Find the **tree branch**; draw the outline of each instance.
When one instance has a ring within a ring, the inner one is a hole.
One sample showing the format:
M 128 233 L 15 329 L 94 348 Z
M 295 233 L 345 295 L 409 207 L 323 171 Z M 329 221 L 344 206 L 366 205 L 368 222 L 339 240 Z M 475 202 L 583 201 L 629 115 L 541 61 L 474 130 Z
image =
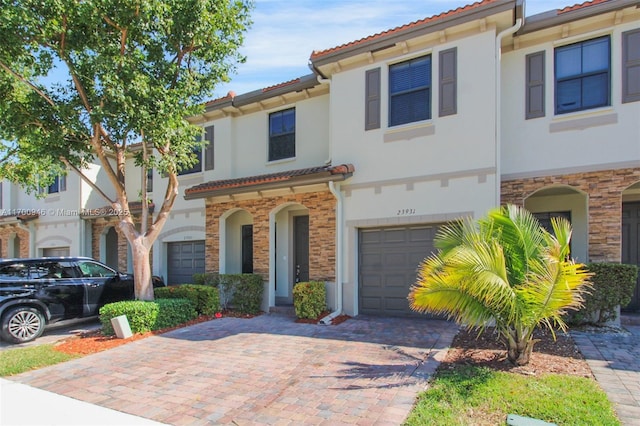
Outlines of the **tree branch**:
M 71 169 L 80 176 L 80 178 L 99 194 L 103 198 L 110 204 L 113 204 L 114 201 L 109 198 L 96 184 L 85 175 L 82 171 L 72 164 L 64 157 L 60 157 L 60 159 L 67 167 Z
M 23 76 L 13 70 L 7 66 L 4 62 L 0 61 L 0 67 L 28 86 L 49 104 L 54 107 L 56 106 L 55 102 L 45 93 L 39 88 Z

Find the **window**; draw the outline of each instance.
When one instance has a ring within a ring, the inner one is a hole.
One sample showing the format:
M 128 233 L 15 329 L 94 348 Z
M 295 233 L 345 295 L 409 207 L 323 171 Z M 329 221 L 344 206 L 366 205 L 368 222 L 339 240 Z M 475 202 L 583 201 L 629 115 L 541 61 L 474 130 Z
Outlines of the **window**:
M 4 208 L 3 207 L 3 184 L 4 183 L 0 182 L 0 209 Z
M 285 110 L 276 112 L 269 114 L 269 145 L 268 160 L 273 161 L 295 157 L 295 108 Z
M 610 105 L 610 40 L 608 36 L 556 48 L 555 53 L 556 114 L 561 114 L 595 108 Z
M 66 191 L 66 176 L 61 175 L 56 177 L 53 183 L 47 187 L 47 193 L 49 194 L 62 192 Z
M 153 168 L 149 168 L 147 169 L 146 191 L 149 192 L 153 192 Z
M 81 272 L 83 277 L 113 277 L 117 274 L 115 271 L 104 266 L 93 262 L 87 261 L 79 261 L 78 266 Z
M 431 55 L 417 58 L 389 66 L 389 125 L 394 126 L 424 120 L 431 119 Z
M 201 146 L 197 146 L 193 148 L 193 154 L 196 158 L 196 162 L 189 168 L 183 169 L 178 172 L 178 176 L 195 173 L 202 171 L 202 150 Z

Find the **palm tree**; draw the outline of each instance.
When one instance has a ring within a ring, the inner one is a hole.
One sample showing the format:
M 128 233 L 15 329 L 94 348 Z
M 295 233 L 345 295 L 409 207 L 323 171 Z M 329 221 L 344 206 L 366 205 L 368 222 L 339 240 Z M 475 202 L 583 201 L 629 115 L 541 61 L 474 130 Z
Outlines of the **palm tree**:
M 563 316 L 567 310 L 582 307 L 583 294 L 588 288 L 590 275 L 582 264 L 578 264 L 569 258 L 571 227 L 567 220 L 560 218 L 552 219 L 553 235 L 540 226 L 536 218 L 526 210 L 510 204 L 492 211 L 479 221 L 464 220 L 442 227 L 436 238 L 435 244 L 438 251 L 423 261 L 419 267 L 418 278 L 408 297 L 412 310 L 443 314 L 461 324 L 483 331 L 487 325 L 493 324 L 506 345 L 508 359 L 515 365 L 527 365 L 534 345 L 533 332 L 540 325 L 548 327 L 553 335 L 555 327 L 566 330 Z

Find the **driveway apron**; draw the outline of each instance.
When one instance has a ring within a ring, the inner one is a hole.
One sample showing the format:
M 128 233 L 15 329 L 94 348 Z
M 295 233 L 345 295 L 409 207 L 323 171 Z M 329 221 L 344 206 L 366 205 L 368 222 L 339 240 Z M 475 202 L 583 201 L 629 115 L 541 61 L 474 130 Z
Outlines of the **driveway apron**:
M 428 379 L 444 356 L 458 328 L 455 324 L 440 320 L 365 317 L 353 318 L 335 327 L 295 323 L 292 317 L 280 314 L 266 314 L 251 319 L 223 318 L 141 340 L 110 350 L 47 368 L 10 377 L 15 381 L 105 407 L 168 424 L 224 424 L 245 425 L 330 424 L 397 425 L 402 423 L 412 408 L 418 393 L 425 389 Z

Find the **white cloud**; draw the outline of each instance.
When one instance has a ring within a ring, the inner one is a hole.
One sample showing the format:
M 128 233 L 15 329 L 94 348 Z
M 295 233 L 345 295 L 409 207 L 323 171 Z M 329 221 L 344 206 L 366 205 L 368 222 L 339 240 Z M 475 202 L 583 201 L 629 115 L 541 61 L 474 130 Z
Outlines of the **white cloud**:
M 230 89 L 239 94 L 269 86 L 293 79 L 311 72 L 307 66 L 312 51 L 328 49 L 415 21 L 473 3 L 473 0 L 400 0 L 396 1 L 380 0 L 296 0 L 256 0 L 256 7 L 252 13 L 253 25 L 247 34 L 242 52 L 247 58 L 246 63 L 238 66 L 238 74 L 232 77 L 231 83 L 220 86 L 216 92 L 216 97 L 225 95 Z M 567 0 L 527 0 L 526 11 L 528 16 L 549 10 L 561 8 L 574 3 Z

